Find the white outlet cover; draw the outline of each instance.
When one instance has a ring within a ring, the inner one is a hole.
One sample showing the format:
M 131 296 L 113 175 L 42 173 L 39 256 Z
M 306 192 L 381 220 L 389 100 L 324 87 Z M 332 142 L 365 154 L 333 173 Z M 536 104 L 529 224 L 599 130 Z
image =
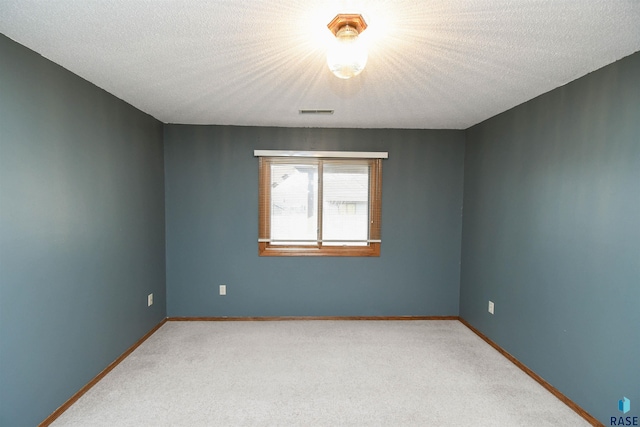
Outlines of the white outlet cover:
M 148 295 L 148 299 L 147 300 L 148 306 L 154 305 L 153 304 L 153 293 L 152 293 Z
M 494 314 L 494 302 L 490 301 L 488 303 L 488 311 L 490 314 Z
M 220 285 L 219 290 L 219 294 L 222 295 L 226 295 L 226 285 Z

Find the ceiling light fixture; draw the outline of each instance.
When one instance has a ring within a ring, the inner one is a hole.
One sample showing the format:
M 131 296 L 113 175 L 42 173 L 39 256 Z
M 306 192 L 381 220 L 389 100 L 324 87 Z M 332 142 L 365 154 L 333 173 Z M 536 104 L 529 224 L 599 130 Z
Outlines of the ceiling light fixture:
M 333 74 L 342 79 L 348 79 L 359 74 L 364 68 L 366 64 L 368 55 L 366 47 L 359 38 L 358 35 L 368 27 L 361 14 L 338 14 L 328 25 L 328 27 L 336 37 L 328 51 L 327 56 L 327 61 L 329 68 Z

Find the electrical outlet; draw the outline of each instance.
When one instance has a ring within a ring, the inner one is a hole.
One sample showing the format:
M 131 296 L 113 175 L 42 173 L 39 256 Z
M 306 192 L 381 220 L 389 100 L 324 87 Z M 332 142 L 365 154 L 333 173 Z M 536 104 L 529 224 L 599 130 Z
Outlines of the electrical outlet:
M 152 293 L 148 295 L 147 302 L 148 306 L 154 305 L 153 304 L 153 293 Z
M 226 295 L 226 285 L 220 285 L 219 288 L 219 294 L 223 296 Z
M 494 302 L 490 301 L 488 303 L 488 312 L 493 315 L 494 313 Z

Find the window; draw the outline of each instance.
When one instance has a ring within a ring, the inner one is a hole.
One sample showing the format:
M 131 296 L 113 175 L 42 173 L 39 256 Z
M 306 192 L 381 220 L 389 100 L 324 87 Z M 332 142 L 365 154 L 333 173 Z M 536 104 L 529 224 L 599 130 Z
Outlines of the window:
M 265 151 L 256 150 L 254 154 L 259 157 L 259 256 L 380 256 L 381 196 L 381 159 L 387 157 L 387 153 L 317 152 L 299 152 Z

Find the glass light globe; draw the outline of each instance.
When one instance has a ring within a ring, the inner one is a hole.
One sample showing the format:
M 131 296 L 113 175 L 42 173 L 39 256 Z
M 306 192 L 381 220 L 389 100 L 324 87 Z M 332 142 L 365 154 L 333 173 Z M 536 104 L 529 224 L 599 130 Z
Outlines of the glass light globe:
M 327 55 L 327 61 L 329 68 L 333 74 L 342 79 L 347 79 L 357 75 L 363 70 L 366 64 L 368 56 L 366 47 L 359 38 L 357 30 L 348 25 L 345 25 L 337 31 L 335 40 L 329 49 Z

